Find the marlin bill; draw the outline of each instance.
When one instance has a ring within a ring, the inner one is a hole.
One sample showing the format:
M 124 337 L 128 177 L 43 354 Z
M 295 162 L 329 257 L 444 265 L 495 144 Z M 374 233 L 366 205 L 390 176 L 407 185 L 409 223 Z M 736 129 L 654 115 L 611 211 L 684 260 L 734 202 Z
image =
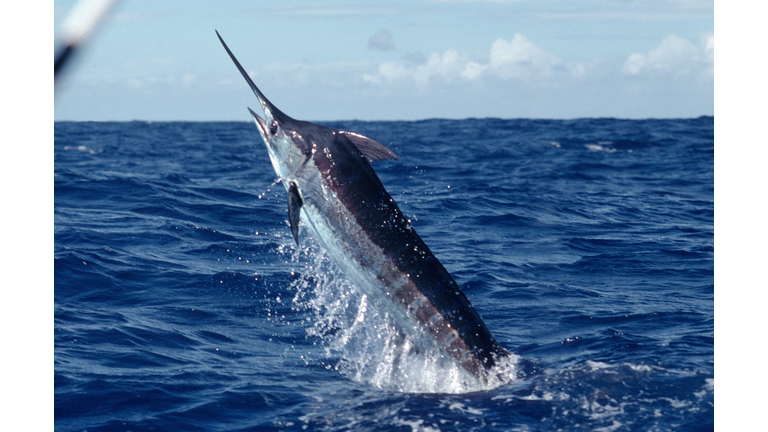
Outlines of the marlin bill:
M 291 118 L 276 107 L 262 94 L 216 31 L 226 51 L 256 96 L 264 114 L 263 118 L 248 108 L 267 148 L 272 166 L 287 192 L 288 217 L 293 238 L 299 244 L 299 225 L 302 220 L 351 282 L 357 286 L 380 291 L 393 315 L 424 332 L 465 370 L 483 382 L 487 382 L 492 368 L 509 354 L 496 340 L 458 285 L 418 235 L 385 189 L 371 166 L 372 162 L 383 159 L 398 159 L 392 151 L 375 140 L 353 132 L 338 130 Z

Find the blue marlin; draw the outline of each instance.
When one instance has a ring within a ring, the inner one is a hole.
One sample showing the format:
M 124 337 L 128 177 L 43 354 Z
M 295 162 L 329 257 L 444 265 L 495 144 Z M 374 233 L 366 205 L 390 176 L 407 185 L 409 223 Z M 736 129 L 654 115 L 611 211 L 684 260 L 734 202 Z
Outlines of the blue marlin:
M 293 238 L 299 244 L 299 224 L 303 221 L 347 277 L 359 288 L 380 290 L 399 320 L 410 324 L 426 334 L 467 372 L 484 382 L 489 379 L 489 370 L 510 353 L 500 346 L 468 299 L 447 271 L 417 234 L 382 184 L 370 163 L 383 159 L 397 159 L 395 153 L 375 140 L 353 132 L 343 131 L 291 118 L 272 104 L 257 87 L 227 46 L 220 35 L 216 32 L 224 48 L 256 96 L 264 113 L 264 119 L 248 108 L 268 151 L 272 166 L 287 191 L 288 217 Z

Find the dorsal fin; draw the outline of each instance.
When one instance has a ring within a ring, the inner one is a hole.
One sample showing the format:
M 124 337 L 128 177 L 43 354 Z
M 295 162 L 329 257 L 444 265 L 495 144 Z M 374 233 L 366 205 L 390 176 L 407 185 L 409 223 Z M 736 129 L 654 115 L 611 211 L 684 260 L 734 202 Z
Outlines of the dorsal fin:
M 343 134 L 359 149 L 369 162 L 372 162 L 383 159 L 389 159 L 398 160 L 398 157 L 388 148 L 379 142 L 357 133 L 345 131 L 338 131 Z

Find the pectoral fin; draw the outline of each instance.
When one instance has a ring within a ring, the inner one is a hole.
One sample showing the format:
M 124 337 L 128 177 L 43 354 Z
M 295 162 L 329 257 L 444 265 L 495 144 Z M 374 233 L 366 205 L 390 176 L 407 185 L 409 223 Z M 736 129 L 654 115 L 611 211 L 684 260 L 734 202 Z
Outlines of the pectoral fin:
M 300 212 L 302 205 L 302 200 L 299 194 L 298 188 L 294 182 L 291 182 L 288 192 L 288 212 L 290 225 L 293 237 L 298 246 L 298 240 L 300 216 Z

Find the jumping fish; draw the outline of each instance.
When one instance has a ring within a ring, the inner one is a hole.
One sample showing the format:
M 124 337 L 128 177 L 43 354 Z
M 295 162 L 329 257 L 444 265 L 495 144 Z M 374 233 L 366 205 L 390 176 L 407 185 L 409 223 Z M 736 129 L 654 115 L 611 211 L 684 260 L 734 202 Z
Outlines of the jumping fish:
M 299 244 L 299 225 L 302 220 L 349 279 L 356 285 L 380 290 L 389 300 L 393 313 L 419 326 L 463 368 L 481 381 L 487 381 L 490 369 L 510 353 L 500 346 L 468 299 L 450 275 L 414 230 L 393 199 L 387 192 L 371 166 L 372 162 L 383 159 L 398 159 L 392 151 L 375 140 L 353 132 L 338 130 L 289 117 L 272 104 L 257 87 L 216 31 L 224 48 L 256 96 L 264 113 L 264 119 L 248 108 L 266 145 L 273 168 L 287 191 L 288 217 L 293 238 Z

